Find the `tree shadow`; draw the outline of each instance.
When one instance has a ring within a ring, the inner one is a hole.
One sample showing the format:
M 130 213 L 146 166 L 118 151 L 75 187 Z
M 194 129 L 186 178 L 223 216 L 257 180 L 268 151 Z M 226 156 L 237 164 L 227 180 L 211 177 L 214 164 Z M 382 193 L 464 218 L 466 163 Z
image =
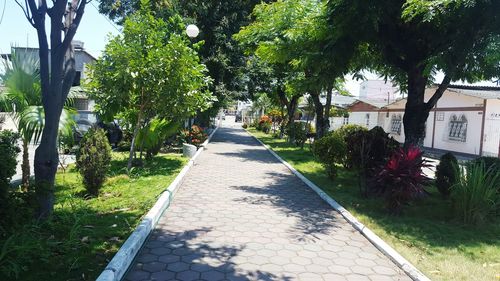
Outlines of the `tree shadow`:
M 287 281 L 292 280 L 291 276 L 246 268 L 240 268 L 241 264 L 237 262 L 239 255 L 245 247 L 237 247 L 210 240 L 205 236 L 214 229 L 206 227 L 178 232 L 160 228 L 155 229 L 133 262 L 131 267 L 125 276 L 124 281 L 141 280 L 253 280 L 260 280 L 273 281 L 282 280 Z
M 169 175 L 173 173 L 186 163 L 180 159 L 174 158 L 166 158 L 158 155 L 149 160 L 144 160 L 143 166 L 139 167 L 134 167 L 131 172 L 132 177 L 146 177 L 158 175 Z M 126 169 L 127 165 L 128 158 L 121 158 L 119 159 L 112 159 L 110 163 L 110 168 L 108 174 L 108 176 L 126 175 L 127 173 Z
M 243 129 L 229 128 L 219 128 L 213 137 L 210 142 L 214 144 L 221 143 L 235 144 L 249 146 L 261 146 L 258 142 L 246 133 Z
M 278 163 L 278 160 L 271 154 L 266 150 L 264 148 L 260 149 L 243 149 L 239 150 L 236 152 L 222 152 L 214 153 L 218 155 L 230 157 L 237 158 L 244 162 L 270 163 Z
M 320 198 L 315 192 L 308 188 L 294 175 L 288 173 L 268 172 L 266 177 L 272 181 L 262 186 L 253 186 L 243 185 L 230 187 L 250 193 L 249 195 L 235 200 L 242 203 L 259 205 L 266 204 L 278 209 L 284 216 L 296 218 L 297 222 L 289 232 L 291 237 L 298 241 L 314 241 L 319 239 L 318 234 L 330 234 L 335 229 L 345 225 L 346 221 L 333 209 Z

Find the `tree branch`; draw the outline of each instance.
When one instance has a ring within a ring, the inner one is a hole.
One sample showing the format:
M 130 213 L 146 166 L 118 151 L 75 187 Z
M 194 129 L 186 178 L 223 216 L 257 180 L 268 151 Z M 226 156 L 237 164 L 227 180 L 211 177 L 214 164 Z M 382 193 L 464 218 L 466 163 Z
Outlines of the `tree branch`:
M 65 35 L 62 45 L 63 50 L 66 50 L 69 46 L 77 30 L 83 16 L 85 7 L 87 3 L 87 1 L 83 0 L 72 0 L 71 9 L 76 9 L 76 13 L 75 18 L 71 21 L 71 25 L 69 26 L 66 34 Z M 80 2 L 79 6 L 78 2 Z M 76 8 L 77 6 L 78 4 L 78 8 Z
M 437 101 L 440 99 L 447 88 L 450 84 L 451 80 L 451 76 L 447 74 L 443 79 L 441 83 L 433 95 L 426 104 L 426 109 L 429 110 L 436 105 Z
M 25 0 L 25 6 L 24 6 L 16 0 L 15 1 L 15 2 L 22 10 L 26 18 L 30 24 L 34 27 L 35 27 L 35 24 L 32 16 L 30 16 L 29 7 L 27 0 Z

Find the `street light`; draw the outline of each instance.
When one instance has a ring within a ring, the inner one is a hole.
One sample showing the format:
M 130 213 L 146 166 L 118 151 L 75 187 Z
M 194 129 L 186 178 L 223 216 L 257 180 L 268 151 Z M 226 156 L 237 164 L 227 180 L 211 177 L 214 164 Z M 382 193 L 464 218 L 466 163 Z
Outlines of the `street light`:
M 199 33 L 199 29 L 196 25 L 192 24 L 191 24 L 186 27 L 186 35 L 187 33 L 188 37 L 193 38 L 197 37 Z

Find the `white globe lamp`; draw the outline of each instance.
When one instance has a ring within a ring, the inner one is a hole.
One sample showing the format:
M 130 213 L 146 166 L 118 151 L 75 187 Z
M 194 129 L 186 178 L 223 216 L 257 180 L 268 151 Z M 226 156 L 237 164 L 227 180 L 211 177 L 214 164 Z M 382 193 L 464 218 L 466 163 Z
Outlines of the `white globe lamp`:
M 186 35 L 187 33 L 188 37 L 193 38 L 197 37 L 199 33 L 199 29 L 196 25 L 192 24 L 191 24 L 186 27 Z

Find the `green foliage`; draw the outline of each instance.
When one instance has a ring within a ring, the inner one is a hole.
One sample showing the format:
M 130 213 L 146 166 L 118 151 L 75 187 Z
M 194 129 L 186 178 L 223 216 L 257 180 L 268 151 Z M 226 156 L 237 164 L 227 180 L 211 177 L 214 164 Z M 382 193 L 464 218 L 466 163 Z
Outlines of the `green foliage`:
M 485 169 L 485 162 L 473 163 L 464 168 L 460 169 L 457 183 L 452 186 L 452 197 L 455 216 L 463 222 L 467 224 L 476 224 L 485 223 L 499 211 L 500 199 L 500 194 L 498 191 L 498 186 L 500 183 L 500 174 L 493 169 Z
M 496 174 L 500 173 L 500 158 L 495 157 L 481 156 L 471 161 L 471 164 L 475 164 L 484 163 L 484 166 L 485 170 L 493 170 L 493 174 Z M 498 188 L 500 192 L 500 184 L 498 187 Z
M 346 142 L 347 146 L 347 151 L 346 156 L 343 162 L 344 167 L 351 168 L 358 164 L 354 161 L 358 161 L 358 157 L 354 156 L 359 154 L 362 149 L 360 146 L 364 143 L 351 143 L 352 139 L 360 139 L 364 133 L 368 131 L 365 127 L 358 125 L 352 124 L 344 125 L 334 132 L 339 135 Z
M 303 122 L 295 122 L 293 123 L 288 125 L 286 131 L 286 133 L 288 137 L 290 142 L 294 143 L 297 146 L 302 148 L 307 140 L 307 135 L 310 130 L 310 124 L 307 124 Z
M 455 156 L 451 153 L 444 153 L 440 158 L 440 163 L 436 167 L 436 179 L 435 183 L 438 190 L 445 198 L 449 197 L 451 191 L 451 187 L 456 183 L 458 176 L 457 171 L 458 173 L 458 162 Z
M 343 138 L 339 134 L 331 133 L 314 142 L 312 146 L 312 150 L 314 155 L 319 162 L 324 166 L 328 176 L 333 179 L 337 176 L 337 172 L 336 163 L 341 163 L 345 157 L 347 150 L 346 144 Z
M 248 125 L 249 124 L 246 123 L 242 124 L 242 128 L 245 129 L 249 128 L 248 127 Z
M 80 145 L 76 158 L 76 166 L 78 170 L 83 178 L 83 184 L 90 195 L 97 196 L 101 187 L 106 179 L 111 159 L 111 149 L 104 130 L 97 128 L 90 128 L 81 140 Z
M 180 124 L 176 122 L 170 122 L 164 119 L 155 118 L 152 120 L 139 131 L 137 138 L 136 147 L 142 148 L 146 150 L 148 160 L 153 156 L 158 154 L 163 144 L 166 139 L 172 136 L 176 133 L 178 129 Z
M 4 210 L 6 202 L 8 197 L 8 193 L 12 176 L 16 173 L 17 160 L 17 156 L 20 151 L 17 142 L 19 138 L 18 134 L 8 130 L 0 131 L 0 195 L 0 216 L 4 215 Z
M 208 135 L 206 134 L 202 128 L 196 125 L 193 125 L 189 130 L 185 129 L 180 130 L 179 135 L 180 139 L 182 143 L 186 143 L 194 145 L 197 147 L 199 147 L 208 139 Z

